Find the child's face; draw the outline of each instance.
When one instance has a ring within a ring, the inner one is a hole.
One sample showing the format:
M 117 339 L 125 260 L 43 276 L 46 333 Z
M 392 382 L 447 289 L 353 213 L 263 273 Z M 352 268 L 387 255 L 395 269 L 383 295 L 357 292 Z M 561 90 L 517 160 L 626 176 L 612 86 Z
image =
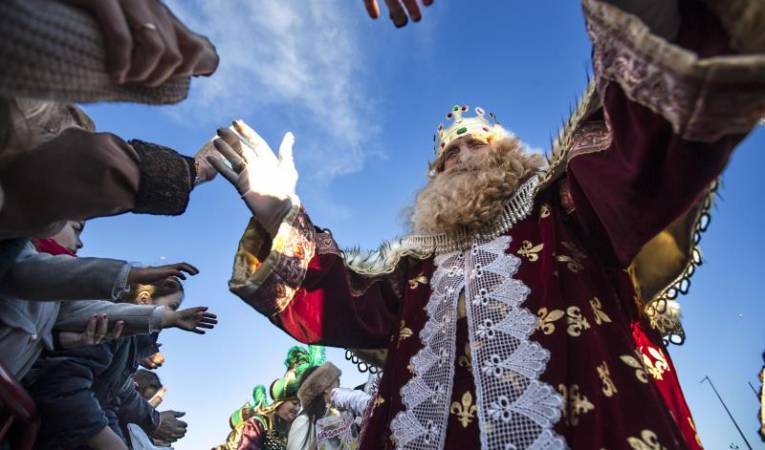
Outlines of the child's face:
M 148 400 L 152 398 L 158 391 L 158 387 L 152 386 L 149 386 L 145 387 L 142 393 L 142 397 L 146 400 Z
M 65 225 L 58 233 L 51 237 L 55 241 L 60 245 L 75 253 L 84 246 L 80 237 L 84 227 L 84 223 L 80 221 L 67 221 Z
M 175 311 L 179 308 L 183 300 L 183 291 L 180 290 L 175 292 L 161 296 L 157 297 L 153 300 L 153 304 L 159 306 L 165 306 Z
M 296 399 L 289 399 L 283 403 L 277 408 L 276 413 L 281 419 L 288 423 L 292 423 L 296 417 L 298 413 L 300 408 L 300 402 Z

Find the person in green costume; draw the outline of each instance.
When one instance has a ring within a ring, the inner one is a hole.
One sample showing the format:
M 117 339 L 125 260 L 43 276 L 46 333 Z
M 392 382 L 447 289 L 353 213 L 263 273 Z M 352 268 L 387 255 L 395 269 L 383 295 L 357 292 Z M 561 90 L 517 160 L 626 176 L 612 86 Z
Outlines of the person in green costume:
M 326 361 L 325 348 L 318 346 L 295 346 L 289 349 L 284 363 L 287 370 L 284 376 L 275 380 L 270 387 L 271 402 L 269 403 L 265 386 L 259 384 L 253 388 L 251 400 L 237 410 L 230 416 L 229 423 L 231 430 L 225 442 L 214 450 L 285 450 L 291 424 L 298 414 L 300 406 L 297 396 L 298 390 L 303 373 L 312 367 L 319 366 Z

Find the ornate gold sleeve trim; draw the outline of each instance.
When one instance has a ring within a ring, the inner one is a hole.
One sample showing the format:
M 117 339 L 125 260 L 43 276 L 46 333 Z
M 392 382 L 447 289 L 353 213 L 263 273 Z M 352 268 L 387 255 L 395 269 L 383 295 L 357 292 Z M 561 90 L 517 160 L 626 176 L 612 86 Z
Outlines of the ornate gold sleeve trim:
M 291 302 L 305 277 L 309 263 L 316 253 L 316 230 L 301 207 L 294 206 L 282 222 L 275 237 L 271 240 L 270 249 L 265 259 L 261 261 L 257 253 L 265 243 L 257 240 L 263 238 L 250 232 L 257 226 L 252 221 L 240 243 L 235 259 L 233 274 L 229 284 L 230 290 L 238 295 L 260 312 L 270 317 L 283 311 Z
M 640 19 L 600 0 L 583 0 L 588 29 L 593 45 L 593 62 L 598 91 L 602 97 L 609 83 L 616 82 L 631 100 L 650 109 L 670 122 L 675 133 L 687 140 L 703 142 L 713 142 L 727 135 L 748 133 L 765 112 L 765 54 L 734 55 L 700 59 L 693 52 L 672 44 L 653 34 Z M 751 36 L 765 35 L 765 31 L 759 30 Z

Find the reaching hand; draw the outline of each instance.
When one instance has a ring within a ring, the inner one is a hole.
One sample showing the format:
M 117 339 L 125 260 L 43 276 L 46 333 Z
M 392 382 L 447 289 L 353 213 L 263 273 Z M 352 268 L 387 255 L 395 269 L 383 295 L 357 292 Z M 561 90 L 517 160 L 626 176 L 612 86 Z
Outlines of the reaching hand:
M 165 360 L 164 356 L 161 352 L 157 352 L 139 361 L 139 364 L 143 367 L 150 370 L 156 369 L 160 367 L 164 364 Z
M 207 158 L 211 156 L 215 156 L 217 152 L 212 140 L 205 143 L 197 152 L 194 156 L 194 162 L 196 170 L 196 178 L 193 184 L 196 186 L 214 179 L 218 172 L 216 170 L 210 163 Z
M 279 147 L 278 159 L 267 143 L 253 130 L 242 121 L 235 121 L 233 126 L 234 130 L 224 129 L 217 130 L 220 138 L 214 140 L 215 148 L 230 162 L 231 168 L 219 157 L 208 157 L 208 161 L 231 183 L 235 186 L 256 219 L 273 235 L 282 219 L 292 205 L 299 204 L 299 200 L 295 192 L 298 177 L 293 158 L 294 137 L 291 132 L 286 133 Z
M 219 60 L 215 48 L 206 37 L 193 32 L 177 19 L 169 9 L 158 0 L 62 0 L 91 12 L 99 22 L 104 36 L 108 69 L 114 81 L 119 84 L 126 82 L 140 83 L 150 86 L 157 86 L 174 77 L 194 75 L 210 75 L 216 70 Z
M 384 0 L 389 10 L 389 15 L 395 26 L 399 29 L 408 23 L 407 12 L 412 21 L 417 22 L 421 21 L 421 15 L 417 0 Z M 376 19 L 380 16 L 380 12 L 377 0 L 363 0 L 367 11 L 371 18 Z M 434 0 L 422 0 L 423 6 L 430 6 Z
M 158 428 L 152 433 L 152 437 L 162 441 L 172 443 L 185 436 L 187 427 L 187 423 L 181 420 L 178 420 L 179 417 L 183 417 L 186 413 L 169 410 L 167 411 L 160 412 L 160 422 Z
M 128 284 L 155 284 L 160 282 L 165 283 L 172 283 L 175 277 L 186 281 L 186 276 L 184 272 L 192 276 L 198 274 L 200 270 L 189 264 L 184 262 L 162 266 L 138 267 L 131 268 L 128 277 Z
M 85 330 L 79 333 L 75 332 L 59 332 L 59 342 L 64 349 L 90 345 L 96 345 L 103 342 L 119 338 L 124 330 L 124 321 L 118 321 L 111 332 L 108 331 L 108 319 L 105 313 L 100 315 L 95 315 L 88 320 Z
M 215 314 L 207 312 L 208 307 L 196 307 L 175 311 L 165 307 L 163 319 L 163 328 L 174 327 L 199 334 L 205 334 L 204 329 L 213 329 L 218 322 Z

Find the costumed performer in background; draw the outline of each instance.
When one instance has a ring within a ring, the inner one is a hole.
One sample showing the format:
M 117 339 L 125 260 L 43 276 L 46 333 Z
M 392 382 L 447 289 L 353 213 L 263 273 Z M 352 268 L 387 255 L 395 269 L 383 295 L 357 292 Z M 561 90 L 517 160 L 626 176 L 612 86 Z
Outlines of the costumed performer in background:
M 302 375 L 309 369 L 322 365 L 326 359 L 324 346 L 308 346 L 308 348 L 296 346 L 289 349 L 284 363 L 287 370 L 284 376 L 275 380 L 270 387 L 271 402 L 269 405 L 265 387 L 261 384 L 254 387 L 251 400 L 232 414 L 229 421 L 232 430 L 226 439 L 226 443 L 218 447 L 218 450 L 285 450 L 291 425 L 299 412 L 300 406 L 297 395 Z

